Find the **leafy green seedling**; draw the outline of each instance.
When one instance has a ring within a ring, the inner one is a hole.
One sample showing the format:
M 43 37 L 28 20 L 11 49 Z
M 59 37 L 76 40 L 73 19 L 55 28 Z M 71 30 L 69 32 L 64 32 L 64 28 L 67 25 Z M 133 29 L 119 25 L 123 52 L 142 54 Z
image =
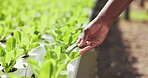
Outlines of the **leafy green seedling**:
M 11 52 L 13 49 L 14 51 L 14 49 L 16 45 L 16 39 L 13 37 L 11 37 L 7 40 L 6 45 L 6 50 L 7 52 Z
M 5 72 L 9 72 L 7 71 L 14 66 L 12 65 L 15 64 L 15 60 L 20 56 L 23 51 L 24 55 L 28 55 L 28 52 L 40 45 L 39 42 L 39 38 L 40 40 L 42 39 L 41 35 L 48 34 L 52 34 L 55 42 L 57 45 L 46 47 L 46 49 L 49 48 L 46 55 L 44 60 L 45 60 L 41 65 L 35 62 L 31 62 L 33 66 L 29 65 L 34 69 L 35 69 L 36 74 L 36 77 L 41 78 L 66 78 L 66 75 L 60 75 L 61 71 L 66 71 L 66 67 L 69 62 L 74 60 L 75 58 L 79 57 L 79 54 L 74 51 L 76 47 L 68 48 L 68 46 L 72 45 L 75 41 L 78 36 L 82 31 L 82 27 L 81 29 L 82 24 L 84 24 L 88 22 L 89 21 L 85 21 L 88 19 L 88 14 L 86 10 L 92 7 L 92 0 L 75 0 L 75 3 L 71 0 L 37 0 L 39 1 L 33 0 L 28 1 L 26 0 L 9 0 L 5 1 L 1 1 L 0 4 L 0 10 L 1 8 L 0 17 L 0 41 L 7 41 L 6 45 L 6 49 L 2 47 L 0 49 L 1 53 L 0 53 L 2 65 L 8 68 L 9 69 L 5 69 Z M 6 37 L 10 36 L 13 32 L 14 33 L 13 35 L 15 39 L 11 39 L 7 40 Z M 11 78 L 17 78 L 17 76 L 11 76 Z M 64 10 L 62 9 L 56 9 L 60 7 L 61 8 L 65 8 Z M 7 5 L 9 5 L 9 3 L 11 3 L 11 7 Z M 59 5 L 57 7 L 57 4 L 61 4 Z M 84 3 L 85 1 L 85 4 L 81 4 Z M 77 5 L 79 6 L 74 6 Z M 85 7 L 84 9 L 82 8 Z M 17 30 L 19 31 L 14 31 Z M 47 43 L 50 44 L 52 43 Z
M 31 35 L 28 33 L 29 34 L 24 34 L 23 39 L 22 37 L 21 42 L 19 46 L 24 50 L 24 54 L 26 54 L 22 57 L 24 58 L 29 57 L 28 52 L 32 49 L 37 47 L 40 46 L 39 42 L 38 35 L 35 34 Z
M 1 46 L 0 48 L 1 48 L 0 52 L 1 50 L 0 55 L 1 53 L 1 58 L 2 66 L 4 67 L 3 72 L 5 72 L 5 73 L 13 71 L 13 67 L 16 63 L 16 53 L 15 49 L 16 45 L 16 39 L 12 37 L 11 37 L 7 40 L 6 45 L 6 51 L 4 51 L 4 50 Z
M 0 48 L 0 57 L 4 57 L 6 53 L 5 52 L 3 47 L 1 45 Z
M 14 34 L 14 38 L 15 38 L 17 43 L 20 43 L 21 41 L 21 33 L 19 31 L 15 31 Z
M 70 63 L 71 62 L 75 60 L 79 57 L 80 57 L 80 54 L 77 52 L 71 52 L 69 55 L 70 59 Z
M 34 73 L 37 78 L 39 75 L 40 68 L 39 63 L 39 62 L 33 60 L 29 60 L 27 61 L 30 66 L 31 66 Z
M 33 60 L 29 60 L 28 63 L 32 68 L 35 75 L 35 77 L 40 78 L 55 78 L 55 74 L 56 70 L 55 72 L 56 68 L 56 63 L 54 59 L 50 59 L 42 62 L 44 63 L 40 66 L 38 62 Z M 46 73 L 45 74 L 45 72 L 46 72 Z
M 0 24 L 0 33 L 1 31 L 0 36 L 0 42 L 3 38 L 3 35 L 4 29 Z
M 24 77 L 18 77 L 20 76 L 13 74 L 15 73 L 10 73 L 6 76 L 8 76 L 8 78 L 26 78 Z

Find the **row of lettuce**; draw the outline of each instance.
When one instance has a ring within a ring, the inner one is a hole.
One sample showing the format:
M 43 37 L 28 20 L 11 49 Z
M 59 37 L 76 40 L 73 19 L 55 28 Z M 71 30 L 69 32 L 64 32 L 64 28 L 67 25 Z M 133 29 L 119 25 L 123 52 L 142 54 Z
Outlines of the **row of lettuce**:
M 77 58 L 80 55 L 76 52 L 71 52 L 71 50 L 67 51 L 66 49 L 73 44 L 74 44 L 78 36 L 82 31 L 83 30 L 82 25 L 88 23 L 89 13 L 90 10 L 92 6 L 93 0 L 0 0 L 0 44 L 1 42 L 0 49 L 0 63 L 4 69 L 0 71 L 10 74 L 12 78 L 13 77 L 10 72 L 15 64 L 16 64 L 17 60 L 21 58 L 25 58 L 29 57 L 29 52 L 31 52 L 31 50 L 41 46 L 41 43 L 44 44 L 44 48 L 46 49 L 46 53 L 45 57 L 44 57 L 41 65 L 36 61 L 32 60 L 28 60 L 28 64 L 32 67 L 35 77 L 40 78 L 65 78 L 68 76 L 64 74 L 61 74 L 61 71 L 66 71 L 67 69 L 66 68 L 67 64 Z M 42 36 L 51 37 L 53 37 L 48 39 L 47 39 Z M 17 76 L 15 76 L 15 78 L 20 78 Z

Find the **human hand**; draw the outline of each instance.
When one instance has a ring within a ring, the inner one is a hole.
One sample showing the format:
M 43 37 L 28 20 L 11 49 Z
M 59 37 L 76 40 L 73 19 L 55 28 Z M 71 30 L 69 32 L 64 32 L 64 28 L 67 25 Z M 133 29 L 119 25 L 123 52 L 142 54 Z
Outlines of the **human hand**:
M 101 23 L 97 23 L 93 21 L 92 22 L 88 24 L 86 28 L 85 28 L 83 32 L 79 37 L 77 41 L 78 45 L 78 47 L 82 47 L 84 48 L 80 50 L 79 53 L 82 54 L 91 49 L 99 45 L 103 42 L 107 35 L 109 31 L 109 24 Z

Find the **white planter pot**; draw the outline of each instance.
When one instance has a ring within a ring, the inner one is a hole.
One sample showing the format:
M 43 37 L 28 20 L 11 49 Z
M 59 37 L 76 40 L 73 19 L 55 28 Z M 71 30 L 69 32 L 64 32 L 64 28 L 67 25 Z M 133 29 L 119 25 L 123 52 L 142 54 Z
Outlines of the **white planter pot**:
M 29 53 L 29 57 L 25 58 L 27 59 L 23 58 L 20 58 L 16 63 L 14 66 L 16 69 L 17 67 L 17 70 L 13 72 L 10 73 L 13 73 L 19 76 L 30 77 L 34 74 L 33 73 L 31 67 L 28 65 L 27 61 L 31 59 L 36 61 L 41 62 L 43 57 L 46 55 L 46 51 L 45 51 L 44 47 L 38 47 L 36 48 L 30 52 Z M 0 74 L 2 78 L 7 78 L 6 73 L 5 73 L 1 71 L 0 72 Z M 0 66 L 0 71 L 1 70 L 4 68 Z
M 67 66 L 68 72 L 69 70 L 68 78 L 76 78 L 77 74 L 80 61 L 81 57 L 78 58 L 78 59 L 68 64 Z
M 46 55 L 46 51 L 44 47 L 44 42 L 40 42 L 40 46 L 32 50 L 28 53 L 29 57 L 25 58 L 21 58 L 18 60 L 17 61 L 15 66 L 13 67 L 17 68 L 17 70 L 13 72 L 10 73 L 13 73 L 19 76 L 27 77 L 31 77 L 33 74 L 31 67 L 28 65 L 27 61 L 31 59 L 32 60 L 34 60 L 40 62 L 44 59 L 41 59 Z M 67 69 L 66 73 L 68 74 L 68 78 L 76 78 L 77 73 L 81 57 L 78 58 L 78 59 L 72 62 L 67 65 Z M 52 43 L 53 41 L 54 43 L 53 37 L 52 39 L 51 35 L 43 35 L 43 38 Z M 1 71 L 0 72 L 1 78 L 7 78 L 7 77 L 6 73 L 5 73 Z M 5 47 L 5 44 L 1 44 L 1 42 L 0 45 L 3 45 L 1 46 Z M 4 69 L 2 68 L 4 67 L 0 66 L 0 70 Z

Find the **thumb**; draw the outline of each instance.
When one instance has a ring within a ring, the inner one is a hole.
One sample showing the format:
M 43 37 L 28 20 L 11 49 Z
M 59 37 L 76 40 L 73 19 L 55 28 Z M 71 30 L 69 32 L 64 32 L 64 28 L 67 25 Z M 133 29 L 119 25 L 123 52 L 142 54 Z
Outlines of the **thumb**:
M 78 43 L 78 47 L 83 47 L 87 45 L 86 42 L 88 39 L 89 34 L 89 30 L 87 29 L 85 29 L 80 37 L 81 40 L 79 44 Z
M 81 47 L 86 46 L 86 41 L 88 40 L 81 40 L 81 41 L 78 45 L 78 47 Z

